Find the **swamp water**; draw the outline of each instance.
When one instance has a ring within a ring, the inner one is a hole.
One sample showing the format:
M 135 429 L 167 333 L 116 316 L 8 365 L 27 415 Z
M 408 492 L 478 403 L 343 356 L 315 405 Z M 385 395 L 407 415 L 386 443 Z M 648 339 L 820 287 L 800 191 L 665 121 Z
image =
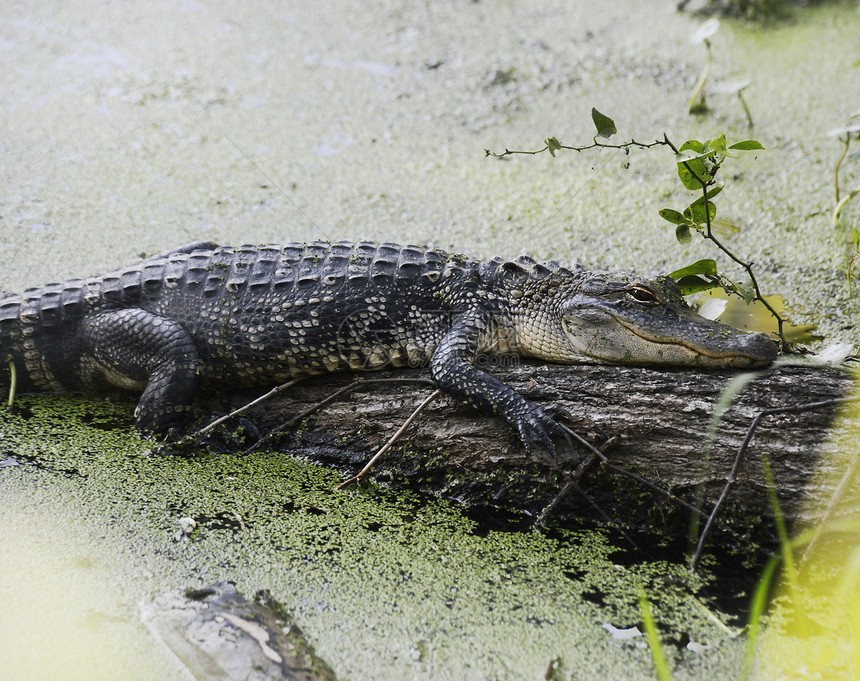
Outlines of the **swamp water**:
M 742 226 L 731 245 L 757 262 L 766 291 L 783 295 L 796 322 L 816 324 L 827 339 L 857 343 L 858 303 L 844 285 L 849 249 L 845 234 L 831 227 L 832 169 L 840 147 L 826 135 L 859 106 L 857 4 L 829 4 L 767 31 L 726 21 L 714 39 L 713 80 L 753 78 L 745 94 L 757 126 L 750 132 L 738 103 L 714 95 L 709 117 L 688 117 L 684 106 L 705 54 L 687 41 L 699 22 L 666 3 L 614 2 L 598 11 L 585 2 L 375 3 L 356 13 L 354 3 L 278 3 L 180 3 L 114 4 L 88 0 L 74 5 L 48 2 L 0 9 L 4 191 L 0 199 L 0 290 L 13 290 L 104 270 L 188 241 L 271 242 L 328 237 L 412 241 L 486 256 L 530 253 L 600 268 L 664 272 L 715 253 L 699 240 L 680 248 L 656 210 L 683 202 L 671 160 L 654 154 L 608 154 L 485 160 L 483 149 L 536 148 L 550 134 L 570 143 L 590 140 L 592 105 L 616 119 L 622 137 L 759 138 L 768 152 L 739 160 L 719 206 Z M 640 625 L 636 588 L 647 585 L 678 679 L 732 677 L 741 667 L 745 647 L 732 619 L 707 596 L 714 577 L 689 577 L 680 552 L 663 561 L 627 561 L 600 530 L 561 538 L 485 529 L 454 504 L 376 487 L 332 495 L 341 475 L 279 456 L 158 458 L 128 428 L 132 405 L 59 397 L 27 397 L 18 401 L 31 415 L 0 420 L 0 632 L 1 674 L 13 679 L 179 679 L 188 677 L 140 623 L 139 606 L 155 593 L 233 578 L 243 592 L 271 589 L 343 679 L 541 679 L 554 659 L 556 678 L 653 679 L 651 653 L 631 628 Z M 196 518 L 197 530 L 185 532 L 183 518 Z M 857 220 L 856 206 L 848 205 L 844 220 Z

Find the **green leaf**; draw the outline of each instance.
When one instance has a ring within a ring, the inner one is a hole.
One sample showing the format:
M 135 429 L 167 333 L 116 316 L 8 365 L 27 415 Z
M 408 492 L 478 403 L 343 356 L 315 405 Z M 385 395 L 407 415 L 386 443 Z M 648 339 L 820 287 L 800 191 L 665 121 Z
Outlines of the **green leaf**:
M 710 199 L 718 194 L 722 191 L 723 186 L 716 186 L 707 192 L 707 204 L 709 217 L 706 217 L 705 204 L 705 198 L 701 197 L 689 205 L 683 212 L 683 217 L 687 218 L 690 222 L 701 224 L 713 221 L 716 215 L 716 207 Z
M 721 283 L 718 277 L 714 278 L 698 276 L 687 276 L 679 279 L 675 282 L 681 290 L 681 294 L 685 296 L 720 287 Z
M 735 294 L 743 298 L 746 303 L 749 304 L 756 299 L 756 295 L 755 291 L 752 287 L 729 280 L 723 280 L 723 288 L 727 291 Z
M 706 195 L 709 200 L 716 196 L 723 190 L 724 186 L 722 185 L 716 185 L 707 191 Z
M 706 216 L 705 204 L 703 200 L 697 200 L 685 209 L 683 214 L 688 220 L 696 225 L 703 225 L 713 220 L 716 215 L 716 205 L 709 201 L 707 204 L 707 214 Z
M 703 148 L 703 144 L 697 140 L 688 140 L 683 143 L 679 149 L 678 156 L 680 158 L 681 153 L 689 150 L 690 154 L 687 154 L 687 157 L 693 157 L 697 154 L 702 152 Z
M 676 228 L 676 238 L 679 243 L 685 244 L 690 242 L 692 238 L 691 236 L 690 227 L 688 224 L 679 224 Z
M 597 130 L 597 137 L 608 138 L 617 133 L 617 131 L 614 121 L 610 118 L 599 112 L 596 108 L 592 108 L 591 116 Z
M 671 278 L 677 281 L 685 277 L 699 275 L 718 276 L 716 261 L 712 259 L 701 259 L 685 267 L 679 269 L 669 274 Z
M 552 157 L 555 157 L 555 152 L 563 147 L 556 137 L 550 137 L 545 140 L 545 143 Z
M 718 153 L 724 153 L 726 150 L 726 142 L 725 135 L 721 133 L 720 137 L 706 141 L 703 145 L 702 151 L 712 151 Z
M 719 287 L 722 285 L 715 260 L 709 259 L 702 259 L 669 274 L 676 282 L 684 296 Z
M 667 209 L 662 209 L 658 212 L 661 217 L 671 223 L 677 225 L 690 225 L 690 220 L 684 217 L 682 214 L 675 210 L 666 208 Z
M 703 157 L 711 155 L 715 152 L 704 151 L 704 145 L 696 140 L 688 140 L 679 148 L 679 152 L 676 157 L 679 177 L 686 188 L 693 191 L 702 189 L 702 181 L 706 184 L 713 179 L 715 171 L 708 170 Z M 682 153 L 689 150 L 693 154 L 686 154 L 684 158 L 680 158 Z
M 745 140 L 747 141 L 738 142 L 728 147 L 729 150 L 745 151 L 760 150 L 766 149 L 758 141 L 752 140 Z

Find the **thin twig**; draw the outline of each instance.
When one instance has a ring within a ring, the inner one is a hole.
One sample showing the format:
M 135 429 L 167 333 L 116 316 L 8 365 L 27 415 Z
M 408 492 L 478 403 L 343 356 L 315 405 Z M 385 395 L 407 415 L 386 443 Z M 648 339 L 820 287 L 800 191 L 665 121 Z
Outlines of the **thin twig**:
M 219 425 L 244 412 L 254 406 L 307 379 L 309 377 L 303 376 L 289 381 L 280 385 L 259 397 L 231 412 L 215 420 L 203 428 L 193 432 L 189 433 L 178 440 L 169 444 L 173 448 L 178 448 L 189 444 L 195 441 L 201 436 L 209 432 Z
M 244 412 L 260 403 L 273 397 L 287 389 L 309 378 L 306 376 L 293 379 L 274 388 L 263 395 L 227 414 L 217 419 L 195 433 L 194 436 L 198 436 L 203 435 L 212 430 L 219 425 L 236 416 Z
M 330 403 L 343 394 L 354 390 L 358 388 L 381 383 L 408 382 L 420 383 L 436 387 L 431 379 L 411 376 L 402 377 L 367 379 L 360 377 L 349 384 L 337 390 L 321 400 L 307 408 L 297 415 L 278 425 L 248 448 L 241 453 L 246 455 L 258 449 L 263 444 L 293 425 L 309 416 Z
M 339 396 L 356 388 L 361 384 L 363 379 L 359 378 L 347 385 L 337 390 L 321 400 L 307 408 L 297 415 L 278 425 L 268 433 L 242 452 L 242 455 L 246 455 L 258 449 L 264 443 L 271 439 L 275 436 L 333 401 Z
M 336 486 L 335 490 L 340 490 L 356 482 L 365 476 L 376 462 L 400 437 L 407 428 L 420 414 L 428 405 L 442 394 L 442 390 L 436 389 L 433 393 L 426 398 L 413 412 L 389 440 L 369 461 L 359 473 Z
M 605 464 L 609 463 L 607 458 L 603 452 L 592 444 L 586 440 L 573 430 L 560 422 L 559 425 L 561 429 L 587 449 Z
M 617 473 L 633 480 L 664 496 L 670 500 L 694 514 L 701 516 L 705 515 L 703 511 L 695 506 L 675 495 L 670 491 L 660 486 L 637 474 L 611 463 L 604 463 L 604 466 Z
M 761 411 L 754 417 L 738 450 L 732 468 L 725 485 L 706 522 L 699 537 L 696 550 L 691 560 L 691 567 L 695 568 L 702 554 L 705 542 L 717 515 L 724 504 L 731 486 L 736 482 L 738 473 L 746 451 L 751 443 L 755 433 L 763 418 L 777 414 L 790 413 L 800 413 L 830 406 L 858 401 L 858 398 L 833 398 L 835 399 L 824 400 L 785 407 L 775 408 Z
M 10 410 L 13 406 L 16 395 L 17 383 L 17 372 L 15 364 L 11 357 L 9 357 L 8 362 L 10 377 L 10 385 L 7 405 Z
M 610 462 L 603 452 L 598 449 L 575 432 L 563 424 L 559 424 L 568 434 L 579 442 L 599 458 L 604 466 L 619 474 L 634 480 L 639 483 L 655 491 L 688 510 L 693 513 L 704 516 L 704 512 L 700 509 L 676 496 L 672 492 L 657 485 L 637 474 L 622 468 Z
M 563 149 L 580 152 L 596 148 L 621 149 L 628 150 L 633 147 L 643 149 L 647 149 L 656 146 L 667 145 L 665 140 L 656 140 L 650 143 L 641 143 L 632 138 L 629 142 L 618 144 L 610 144 L 597 141 L 596 137 L 591 144 L 582 146 L 572 146 L 560 144 L 554 148 L 559 149 Z M 500 153 L 485 149 L 485 157 L 490 156 L 497 158 L 518 154 L 523 155 L 536 155 L 545 152 L 550 148 L 548 144 L 542 148 L 537 150 L 511 150 L 506 148 L 504 152 Z
M 598 513 L 607 525 L 616 523 L 597 502 L 578 485 L 575 481 L 572 486 Z M 632 546 L 635 551 L 641 551 L 641 548 L 624 529 L 616 525 L 616 531 Z
M 546 520 L 564 498 L 576 487 L 579 480 L 586 471 L 599 457 L 591 451 L 586 457 L 576 468 L 556 495 L 554 499 L 541 511 L 535 523 L 536 527 L 541 527 L 545 525 Z

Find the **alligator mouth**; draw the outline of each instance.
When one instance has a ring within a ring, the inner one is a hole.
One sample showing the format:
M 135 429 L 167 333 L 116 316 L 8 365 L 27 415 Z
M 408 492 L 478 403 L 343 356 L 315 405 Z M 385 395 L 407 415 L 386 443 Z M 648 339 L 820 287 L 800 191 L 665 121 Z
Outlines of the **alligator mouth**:
M 620 325 L 642 340 L 656 345 L 681 347 L 689 351 L 693 357 L 700 357 L 715 361 L 713 366 L 738 367 L 747 367 L 766 366 L 774 360 L 777 354 L 777 345 L 766 334 L 758 332 L 746 333 L 724 325 L 714 329 L 712 335 L 716 338 L 723 338 L 729 342 L 739 340 L 748 345 L 755 346 L 748 348 L 738 345 L 730 347 L 721 347 L 705 343 L 699 344 L 692 340 L 680 336 L 668 339 L 651 336 L 621 318 L 612 316 Z

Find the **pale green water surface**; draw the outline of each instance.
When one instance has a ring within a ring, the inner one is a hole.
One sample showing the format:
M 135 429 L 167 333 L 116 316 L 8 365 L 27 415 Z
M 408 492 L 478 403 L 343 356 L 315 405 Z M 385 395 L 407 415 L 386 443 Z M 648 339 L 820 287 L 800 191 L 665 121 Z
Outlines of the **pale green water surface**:
M 711 96 L 712 116 L 690 118 L 686 100 L 705 54 L 686 40 L 698 22 L 674 11 L 672 2 L 552 2 L 289 2 L 6 2 L 0 9 L 0 291 L 101 271 L 192 240 L 247 243 L 324 238 L 370 238 L 431 244 L 483 256 L 529 253 L 599 267 L 664 272 L 715 253 L 700 240 L 681 248 L 657 209 L 687 204 L 665 151 L 634 153 L 630 160 L 612 153 L 485 159 L 483 149 L 534 148 L 549 134 L 571 144 L 590 140 L 592 105 L 614 117 L 623 138 L 755 137 L 769 150 L 738 160 L 719 209 L 742 227 L 730 245 L 757 262 L 765 291 L 782 294 L 795 321 L 817 324 L 828 339 L 857 343 L 858 302 L 844 283 L 850 247 L 830 223 L 832 171 L 840 146 L 826 134 L 860 106 L 860 12 L 853 2 L 803 12 L 795 22 L 766 31 L 725 22 L 714 40 L 714 80 L 753 79 L 745 94 L 757 126 L 751 132 L 736 101 Z M 126 428 L 104 431 L 80 416 L 102 411 L 84 399 L 38 397 L 25 400 L 34 417 L 0 422 L 0 454 L 30 464 L 0 469 L 0 677 L 14 679 L 185 679 L 139 621 L 138 604 L 159 592 L 231 578 L 245 591 L 271 588 L 343 679 L 541 679 L 551 659 L 562 658 L 561 678 L 632 679 L 653 677 L 643 639 L 618 640 L 600 625 L 628 627 L 638 623 L 635 583 L 645 580 L 665 628 L 706 647 L 684 651 L 674 678 L 720 678 L 736 669 L 743 646 L 698 606 L 681 564 L 622 567 L 595 533 L 559 542 L 530 534 L 485 533 L 450 504 L 374 489 L 335 495 L 328 491 L 340 476 L 276 456 L 157 458 Z M 199 532 L 185 538 L 177 521 L 186 515 L 198 520 Z M 583 595 L 597 589 L 611 596 L 601 610 Z M 846 225 L 857 225 L 860 203 L 846 208 Z M 846 179 L 860 176 L 856 159 L 846 166 Z M 127 424 L 131 403 L 117 406 Z

